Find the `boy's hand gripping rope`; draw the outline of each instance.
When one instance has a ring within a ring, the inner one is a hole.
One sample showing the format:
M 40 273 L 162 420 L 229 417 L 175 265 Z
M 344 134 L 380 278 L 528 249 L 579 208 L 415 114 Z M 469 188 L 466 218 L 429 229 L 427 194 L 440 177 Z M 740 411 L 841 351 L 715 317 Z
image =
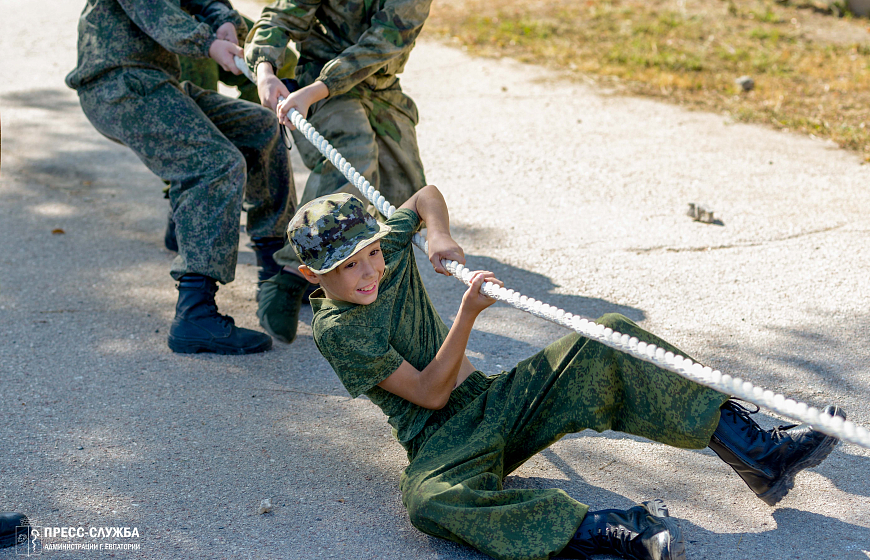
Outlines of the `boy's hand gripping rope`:
M 822 432 L 870 449 L 870 431 L 838 416 L 829 416 L 816 408 L 754 385 L 748 381 L 725 374 L 681 356 L 616 331 L 506 288 L 487 282 L 480 288 L 483 293 L 531 314 L 573 330 L 585 337 L 658 366 L 695 382 L 777 412 L 792 419 L 807 423 Z M 291 108 L 289 117 L 294 126 L 388 219 L 397 210 L 321 135 L 311 125 L 297 110 Z M 442 260 L 442 264 L 455 277 L 469 286 L 472 270 L 454 261 Z M 426 239 L 418 233 L 413 237 L 414 244 L 428 253 Z M 236 63 L 249 79 L 254 80 L 246 64 L 237 57 Z

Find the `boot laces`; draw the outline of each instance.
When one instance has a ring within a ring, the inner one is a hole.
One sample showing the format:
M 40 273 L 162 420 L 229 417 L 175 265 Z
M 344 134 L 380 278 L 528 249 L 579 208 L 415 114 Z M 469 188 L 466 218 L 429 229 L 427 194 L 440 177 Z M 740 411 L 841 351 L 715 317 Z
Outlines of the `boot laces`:
M 597 534 L 599 545 L 603 545 L 622 555 L 626 555 L 631 553 L 631 541 L 638 535 L 622 525 L 607 523 L 604 529 L 599 528 Z
M 215 289 L 212 293 L 212 299 L 206 303 L 206 308 L 208 316 L 214 317 L 220 324 L 234 326 L 234 320 L 232 317 L 219 313 L 217 305 L 213 298 L 217 290 Z
M 216 303 L 209 304 L 209 308 L 210 315 L 213 315 L 218 321 L 224 325 L 234 326 L 234 320 L 232 317 L 219 313 Z
M 797 426 L 797 424 L 781 425 L 768 431 L 763 429 L 749 417 L 750 415 L 758 413 L 760 409 L 759 405 L 754 405 L 756 410 L 751 410 L 739 403 L 734 399 L 731 399 L 728 403 L 728 408 L 724 409 L 723 411 L 741 419 L 744 425 L 739 429 L 743 432 L 747 432 L 750 444 L 753 443 L 760 437 L 762 442 L 766 442 L 769 437 L 773 441 L 777 441 L 789 435 L 784 432 Z

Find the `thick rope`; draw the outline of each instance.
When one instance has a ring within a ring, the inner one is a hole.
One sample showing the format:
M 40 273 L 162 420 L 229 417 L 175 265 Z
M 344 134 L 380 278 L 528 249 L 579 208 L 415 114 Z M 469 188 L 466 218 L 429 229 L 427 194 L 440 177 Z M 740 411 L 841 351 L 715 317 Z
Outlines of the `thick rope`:
M 870 449 L 870 431 L 838 416 L 831 416 L 816 408 L 754 385 L 748 381 L 725 374 L 684 357 L 616 331 L 510 289 L 487 282 L 480 288 L 484 294 L 541 318 L 573 330 L 583 336 L 672 372 L 700 384 L 767 408 L 794 420 L 812 425 L 815 429 L 848 442 Z M 381 214 L 389 218 L 397 210 L 330 144 L 296 109 L 291 109 L 289 117 L 294 126 L 372 203 Z M 472 270 L 454 261 L 441 260 L 448 272 L 469 286 Z M 428 254 L 427 241 L 418 232 L 413 239 L 414 244 Z M 254 81 L 246 64 L 237 57 L 236 62 L 250 80 Z

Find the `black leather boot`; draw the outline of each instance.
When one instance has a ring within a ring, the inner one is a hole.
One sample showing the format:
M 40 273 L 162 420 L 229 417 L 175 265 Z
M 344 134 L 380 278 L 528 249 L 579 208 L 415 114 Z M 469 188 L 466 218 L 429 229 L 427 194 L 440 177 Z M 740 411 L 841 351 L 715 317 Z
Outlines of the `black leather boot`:
M 759 411 L 751 411 L 733 400 L 729 400 L 721 408 L 721 419 L 711 439 L 709 446 L 719 457 L 731 466 L 757 496 L 772 507 L 783 498 L 793 486 L 795 475 L 801 470 L 819 465 L 831 452 L 839 440 L 834 437 L 815 430 L 810 425 L 787 425 L 764 431 L 749 416 Z M 830 405 L 823 409 L 825 413 L 846 418 L 846 413 L 836 406 Z
M 268 335 L 253 330 L 236 327 L 232 318 L 218 313 L 215 296 L 218 287 L 214 279 L 199 274 L 187 274 L 180 279 L 178 285 L 179 296 L 176 308 L 176 315 L 170 328 L 168 346 L 175 352 L 184 353 L 213 352 L 219 354 L 248 354 L 266 351 L 272 347 L 272 340 Z
M 0 515 L 0 548 L 5 548 L 20 544 L 26 541 L 30 538 L 30 524 L 29 519 L 24 515 L 19 513 L 3 512 Z
M 633 560 L 682 560 L 686 558 L 684 541 L 678 524 L 670 518 L 667 508 L 661 500 L 646 501 L 627 510 L 604 510 L 588 513 L 567 547 L 560 552 L 559 557 L 587 559 L 600 554 L 610 554 Z
M 267 280 L 277 275 L 281 271 L 282 266 L 275 262 L 273 254 L 284 247 L 284 239 L 281 237 L 251 237 L 252 245 L 257 259 L 258 271 L 258 296 L 259 294 L 259 287 Z

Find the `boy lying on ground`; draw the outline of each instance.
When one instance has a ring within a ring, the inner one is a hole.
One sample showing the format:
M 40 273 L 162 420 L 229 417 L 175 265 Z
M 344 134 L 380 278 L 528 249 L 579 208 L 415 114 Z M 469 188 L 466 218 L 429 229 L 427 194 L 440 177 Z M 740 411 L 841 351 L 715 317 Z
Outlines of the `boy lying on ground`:
M 698 449 L 708 446 L 735 470 L 761 499 L 773 506 L 791 489 L 797 471 L 820 464 L 839 441 L 807 426 L 762 430 L 749 416 L 750 412 L 726 395 L 572 333 L 507 371 L 489 378 L 475 368 L 464 354 L 475 317 L 495 301 L 479 291 L 485 281 L 501 284 L 489 271 L 476 272 L 450 329 L 441 321 L 425 290 L 412 253 L 411 238 L 424 221 L 428 229 L 429 258 L 436 271 L 446 275 L 441 259 L 464 261 L 464 253 L 450 235 L 447 208 L 439 191 L 431 185 L 413 195 L 386 223 L 379 223 L 364 211 L 364 203 L 344 192 L 319 198 L 302 207 L 288 225 L 290 243 L 302 263 L 298 270 L 311 282 L 321 287 L 311 295 L 314 340 L 353 398 L 364 393 L 384 411 L 411 463 L 402 474 L 401 490 L 412 524 L 426 533 L 464 544 L 499 559 L 536 559 L 557 556 L 580 558 L 605 553 L 636 559 L 673 560 L 686 558 L 680 529 L 660 500 L 648 501 L 626 510 L 592 511 L 559 489 L 503 489 L 501 480 L 528 459 L 569 433 L 586 429 L 622 431 L 681 448 Z M 618 314 L 608 314 L 597 322 L 679 354 L 686 355 Z M 825 412 L 846 417 L 838 407 L 829 406 Z

